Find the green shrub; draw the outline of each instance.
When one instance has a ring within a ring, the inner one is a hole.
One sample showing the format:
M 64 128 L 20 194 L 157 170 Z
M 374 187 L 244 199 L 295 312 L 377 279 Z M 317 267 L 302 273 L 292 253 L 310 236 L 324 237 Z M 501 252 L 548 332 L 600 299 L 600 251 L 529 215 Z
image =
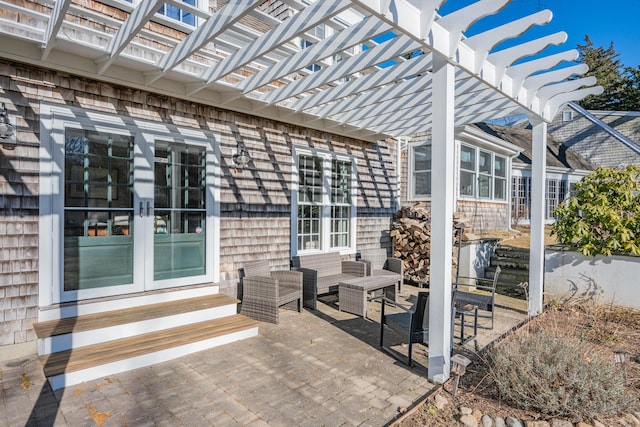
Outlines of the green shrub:
M 583 178 L 574 188 L 575 194 L 564 203 L 558 206 L 554 212 L 557 219 L 552 228 L 552 234 L 556 234 L 560 243 L 574 246 L 585 255 L 590 256 L 599 254 L 609 256 L 615 253 L 640 255 L 640 166 L 630 166 L 623 170 L 600 168 Z
M 565 417 L 590 418 L 620 414 L 630 405 L 625 392 L 623 374 L 614 366 L 613 357 L 608 360 L 601 356 L 590 344 L 568 336 L 556 334 L 545 330 L 537 330 L 512 337 L 489 351 L 488 358 L 491 378 L 495 381 L 500 396 L 513 406 L 521 409 L 536 411 L 550 416 Z

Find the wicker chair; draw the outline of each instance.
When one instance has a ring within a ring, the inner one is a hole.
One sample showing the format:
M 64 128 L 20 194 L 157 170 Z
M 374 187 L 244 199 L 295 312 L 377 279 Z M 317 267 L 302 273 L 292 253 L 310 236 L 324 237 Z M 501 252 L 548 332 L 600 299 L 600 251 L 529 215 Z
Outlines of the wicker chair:
M 301 272 L 293 271 L 271 271 L 268 259 L 246 264 L 243 269 L 244 275 L 242 282 L 243 296 L 240 313 L 256 320 L 279 324 L 279 308 L 296 309 L 300 313 L 302 304 L 302 286 L 303 276 Z
M 383 248 L 377 249 L 366 249 L 360 250 L 360 261 L 367 263 L 367 276 L 378 276 L 382 275 L 387 276 L 398 276 L 398 291 L 402 291 L 403 275 L 403 263 L 400 259 L 392 257 L 388 257 L 387 249 Z

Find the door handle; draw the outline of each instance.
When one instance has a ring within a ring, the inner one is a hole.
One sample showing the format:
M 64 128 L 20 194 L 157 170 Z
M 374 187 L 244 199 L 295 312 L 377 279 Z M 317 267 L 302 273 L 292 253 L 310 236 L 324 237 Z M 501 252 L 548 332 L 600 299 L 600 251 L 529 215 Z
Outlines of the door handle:
M 143 207 L 143 203 L 141 200 L 139 203 L 139 213 L 140 217 L 143 217 L 144 211 Z
M 147 212 L 147 216 L 150 216 L 151 214 L 152 209 L 151 205 L 149 201 L 147 201 L 146 204 Z

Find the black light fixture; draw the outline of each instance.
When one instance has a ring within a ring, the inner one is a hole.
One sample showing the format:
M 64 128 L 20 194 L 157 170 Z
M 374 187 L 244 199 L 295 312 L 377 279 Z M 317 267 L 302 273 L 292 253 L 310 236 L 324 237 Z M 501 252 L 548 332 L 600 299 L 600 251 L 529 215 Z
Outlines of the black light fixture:
M 243 144 L 238 143 L 237 148 L 237 152 L 233 156 L 233 160 L 235 165 L 237 169 L 242 169 L 247 166 L 251 159 L 248 153 L 245 149 Z
M 15 141 L 14 137 L 15 131 L 15 127 L 10 123 L 5 103 L 2 103 L 0 109 L 0 142 L 5 149 L 15 149 Z

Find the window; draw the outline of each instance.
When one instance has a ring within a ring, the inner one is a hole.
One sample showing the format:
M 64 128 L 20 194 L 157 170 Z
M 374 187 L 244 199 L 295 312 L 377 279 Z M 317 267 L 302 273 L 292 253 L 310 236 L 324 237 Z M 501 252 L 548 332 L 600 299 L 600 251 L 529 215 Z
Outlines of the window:
M 460 155 L 460 196 L 469 196 L 474 197 L 476 192 L 475 187 L 476 189 L 476 150 L 475 148 L 462 145 Z
M 412 197 L 425 197 L 431 195 L 431 147 L 430 142 L 426 144 L 412 147 L 411 151 L 411 155 L 413 183 Z
M 298 208 L 291 213 L 297 212 L 297 218 L 291 223 L 296 225 L 293 231 L 297 252 L 312 251 L 327 251 L 354 247 L 354 241 L 353 226 L 355 214 L 355 208 L 353 198 L 353 163 L 350 159 L 342 158 L 330 154 L 302 153 L 298 155 L 298 184 L 296 201 Z
M 351 197 L 351 163 L 346 161 L 332 160 L 331 200 L 331 215 L 330 246 L 333 248 L 350 246 L 350 223 L 351 217 L 350 213 Z
M 159 8 L 157 13 L 163 15 L 167 16 L 167 17 L 181 22 L 188 25 L 195 26 L 196 22 L 195 16 L 191 13 L 176 6 L 166 3 Z M 196 0 L 180 0 L 184 3 L 191 6 L 197 7 Z
M 563 122 L 567 122 L 573 120 L 573 111 L 571 110 L 567 110 L 562 112 L 562 120 Z
M 527 176 L 515 176 L 511 179 L 513 184 L 512 191 L 512 218 L 515 222 L 526 221 L 530 221 L 531 200 L 532 196 L 531 189 L 531 177 Z M 559 179 L 547 178 L 545 182 L 545 220 L 550 221 L 555 220 L 554 213 L 555 208 L 568 197 L 571 195 L 570 190 L 573 184 L 565 179 Z
M 506 200 L 507 158 L 491 152 L 474 147 L 461 144 L 460 153 L 460 184 L 459 189 L 461 197 L 471 197 L 481 199 L 504 201 Z
M 322 159 L 310 156 L 300 156 L 299 161 L 299 179 L 298 202 L 298 248 L 305 250 L 312 249 L 320 249 L 321 237 L 320 230 L 320 226 L 322 198 Z

